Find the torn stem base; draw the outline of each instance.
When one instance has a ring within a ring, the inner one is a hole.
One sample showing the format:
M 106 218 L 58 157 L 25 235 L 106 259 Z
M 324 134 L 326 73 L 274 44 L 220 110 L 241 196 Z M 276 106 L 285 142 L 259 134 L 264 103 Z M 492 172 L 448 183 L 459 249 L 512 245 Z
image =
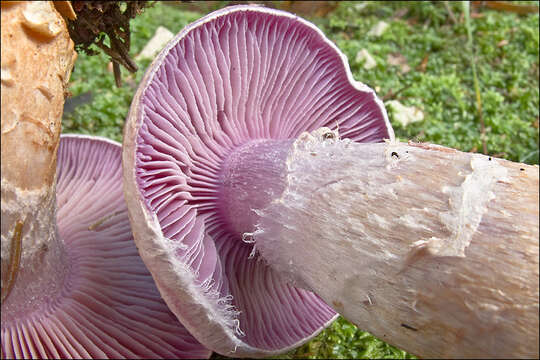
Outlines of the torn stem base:
M 55 186 L 45 186 L 39 189 L 29 190 L 22 190 L 2 180 L 2 269 L 8 270 L 7 274 L 2 273 L 2 322 L 9 321 L 25 316 L 29 313 L 41 308 L 51 308 L 62 292 L 69 270 L 69 266 L 63 241 L 59 238 L 56 221 L 56 205 Z M 8 278 L 8 274 L 13 278 Z
M 286 162 L 286 183 L 282 195 L 257 212 L 260 218 L 254 236 L 256 248 L 269 264 L 297 285 L 314 291 L 345 317 L 376 336 L 421 357 L 539 357 L 539 223 L 538 166 L 531 166 L 432 145 L 395 143 L 360 144 L 338 139 L 329 129 L 320 129 L 312 135 L 305 133 L 293 144 Z

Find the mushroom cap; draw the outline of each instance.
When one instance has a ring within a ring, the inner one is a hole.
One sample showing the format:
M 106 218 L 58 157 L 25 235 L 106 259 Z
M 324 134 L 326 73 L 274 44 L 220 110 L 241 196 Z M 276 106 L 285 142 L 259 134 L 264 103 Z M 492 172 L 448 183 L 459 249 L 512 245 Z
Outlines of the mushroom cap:
M 121 160 L 121 147 L 118 143 L 102 138 L 79 135 L 62 135 L 58 151 L 57 172 L 57 230 L 65 249 L 69 272 L 63 285 L 56 298 L 46 299 L 42 306 L 29 313 L 13 311 L 2 311 L 1 336 L 2 357 L 13 358 L 209 358 L 210 352 L 195 340 L 168 309 L 143 262 L 138 255 L 132 236 L 122 191 Z M 26 300 L 9 297 L 9 301 L 22 302 Z
M 294 139 L 303 132 L 323 127 L 338 128 L 341 135 L 354 141 L 377 142 L 395 138 L 384 107 L 371 89 L 353 79 L 346 56 L 312 24 L 287 12 L 250 5 L 239 5 L 218 10 L 187 26 L 167 45 L 150 65 L 134 97 L 125 127 L 123 158 L 125 195 L 135 240 L 143 260 L 154 277 L 157 286 L 169 307 L 196 338 L 206 346 L 222 354 L 238 356 L 270 356 L 290 350 L 311 339 L 335 319 L 337 314 L 314 293 L 290 285 L 258 256 L 250 258 L 252 246 L 242 241 L 224 222 L 219 206 L 222 165 L 229 155 L 244 144 L 261 139 Z

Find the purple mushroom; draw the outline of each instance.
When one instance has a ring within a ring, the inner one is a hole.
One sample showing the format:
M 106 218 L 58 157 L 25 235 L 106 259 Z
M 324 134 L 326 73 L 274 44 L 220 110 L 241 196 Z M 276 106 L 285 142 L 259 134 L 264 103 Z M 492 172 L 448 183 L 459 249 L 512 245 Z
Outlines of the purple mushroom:
M 32 247 L 29 239 L 10 263 L 19 265 L 11 290 L 2 289 L 1 334 L 2 358 L 209 358 L 210 352 L 195 340 L 168 309 L 138 254 L 133 241 L 122 191 L 121 160 L 121 144 L 102 138 L 78 135 L 62 135 L 58 151 L 56 197 L 57 226 L 52 235 L 37 248 Z M 22 229 L 14 230 L 15 244 L 20 236 Z M 24 226 L 33 225 L 27 222 Z
M 236 356 L 264 356 L 282 352 L 305 342 L 335 318 L 334 310 L 380 338 L 422 357 L 538 357 L 538 168 L 428 144 L 397 143 L 381 103 L 369 88 L 353 80 L 345 57 L 316 27 L 291 14 L 256 6 L 237 6 L 216 11 L 184 29 L 154 60 L 135 95 L 125 128 L 123 160 L 125 193 L 136 245 L 168 306 L 198 340 L 215 351 Z
M 233 6 L 213 13 L 193 23 L 176 36 L 152 63 L 136 93 L 125 128 L 124 149 L 125 192 L 136 243 L 144 262 L 152 273 L 160 291 L 170 308 L 198 340 L 219 353 L 240 356 L 263 356 L 282 353 L 308 341 L 336 318 L 336 313 L 314 293 L 290 284 L 255 253 L 248 234 L 254 231 L 258 216 L 252 209 L 261 209 L 284 190 L 282 178 L 287 153 L 292 143 L 301 133 L 323 127 L 338 128 L 342 137 L 360 142 L 377 142 L 394 137 L 384 107 L 371 89 L 353 80 L 344 55 L 311 23 L 288 13 L 256 6 Z

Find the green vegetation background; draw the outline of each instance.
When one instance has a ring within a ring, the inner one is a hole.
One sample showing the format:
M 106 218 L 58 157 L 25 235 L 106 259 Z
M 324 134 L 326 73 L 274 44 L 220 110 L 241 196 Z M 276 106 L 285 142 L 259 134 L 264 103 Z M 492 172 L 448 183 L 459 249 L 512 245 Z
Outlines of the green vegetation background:
M 354 78 L 377 90 L 379 96 L 384 99 L 395 98 L 405 105 L 418 107 L 424 114 L 424 120 L 405 127 L 396 121 L 392 109 L 387 110 L 398 139 L 436 143 L 466 151 L 481 152 L 483 135 L 489 155 L 538 165 L 539 84 L 539 13 L 524 15 L 485 9 L 470 9 L 477 13 L 471 17 L 472 49 L 467 46 L 467 30 L 461 2 L 448 2 L 448 9 L 443 2 L 386 2 L 335 2 L 336 8 L 323 17 L 308 16 L 347 55 Z M 71 107 L 91 93 L 91 101 L 65 112 L 62 132 L 94 134 L 121 141 L 123 124 L 134 92 L 150 60 L 137 61 L 140 69 L 133 77 L 124 70 L 124 86 L 117 89 L 106 55 L 90 57 L 80 53 L 71 80 Z M 389 345 L 340 318 L 313 340 L 286 356 L 290 358 L 412 358 L 410 354 Z M 164 26 L 175 34 L 208 11 L 225 6 L 228 2 L 214 2 L 212 6 L 206 5 L 197 11 L 197 6 L 175 6 L 158 2 L 132 21 L 132 55 L 138 54 L 159 26 Z M 481 131 L 472 71 L 473 51 L 475 59 L 482 104 L 482 116 L 485 123 L 485 136 Z M 356 56 L 360 49 L 366 49 L 378 63 L 373 69 L 366 70 Z M 367 35 L 370 29 L 382 19 L 390 25 L 380 37 Z M 411 70 L 402 71 L 405 62 Z M 392 59 L 400 64 L 391 65 Z

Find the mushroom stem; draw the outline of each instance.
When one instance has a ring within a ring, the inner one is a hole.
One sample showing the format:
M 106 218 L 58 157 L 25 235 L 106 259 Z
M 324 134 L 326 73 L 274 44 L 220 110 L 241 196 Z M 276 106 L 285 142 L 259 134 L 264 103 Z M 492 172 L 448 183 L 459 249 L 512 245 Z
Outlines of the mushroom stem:
M 229 230 L 240 237 L 245 233 L 251 232 L 258 218 L 257 214 L 252 210 L 266 206 L 271 200 L 283 193 L 285 182 L 285 162 L 290 147 L 294 140 L 271 140 L 267 139 L 251 141 L 238 148 L 227 157 L 223 165 L 220 178 L 220 182 L 222 187 L 218 201 L 220 213 Z
M 257 250 L 267 263 L 289 279 L 294 285 L 314 291 L 345 317 L 384 340 L 422 357 L 539 357 L 539 174 L 538 167 L 508 161 L 433 145 L 406 143 L 358 143 L 338 139 L 337 132 L 322 128 L 312 134 L 304 133 L 294 142 L 283 167 L 286 173 L 275 178 L 265 178 L 266 185 L 283 181 L 281 194 L 254 212 L 259 216 L 253 238 Z
M 7 269 L 9 277 L 2 274 L 2 322 L 13 316 L 22 316 L 28 311 L 37 307 L 52 296 L 63 283 L 67 265 L 64 259 L 64 248 L 57 237 L 56 222 L 56 156 L 59 140 L 65 90 L 76 55 L 64 21 L 51 2 L 2 2 L 2 64 L 1 85 L 2 89 L 1 124 L 1 199 L 2 226 L 1 233 L 2 255 L 2 270 Z M 27 299 L 23 303 L 12 299 Z

